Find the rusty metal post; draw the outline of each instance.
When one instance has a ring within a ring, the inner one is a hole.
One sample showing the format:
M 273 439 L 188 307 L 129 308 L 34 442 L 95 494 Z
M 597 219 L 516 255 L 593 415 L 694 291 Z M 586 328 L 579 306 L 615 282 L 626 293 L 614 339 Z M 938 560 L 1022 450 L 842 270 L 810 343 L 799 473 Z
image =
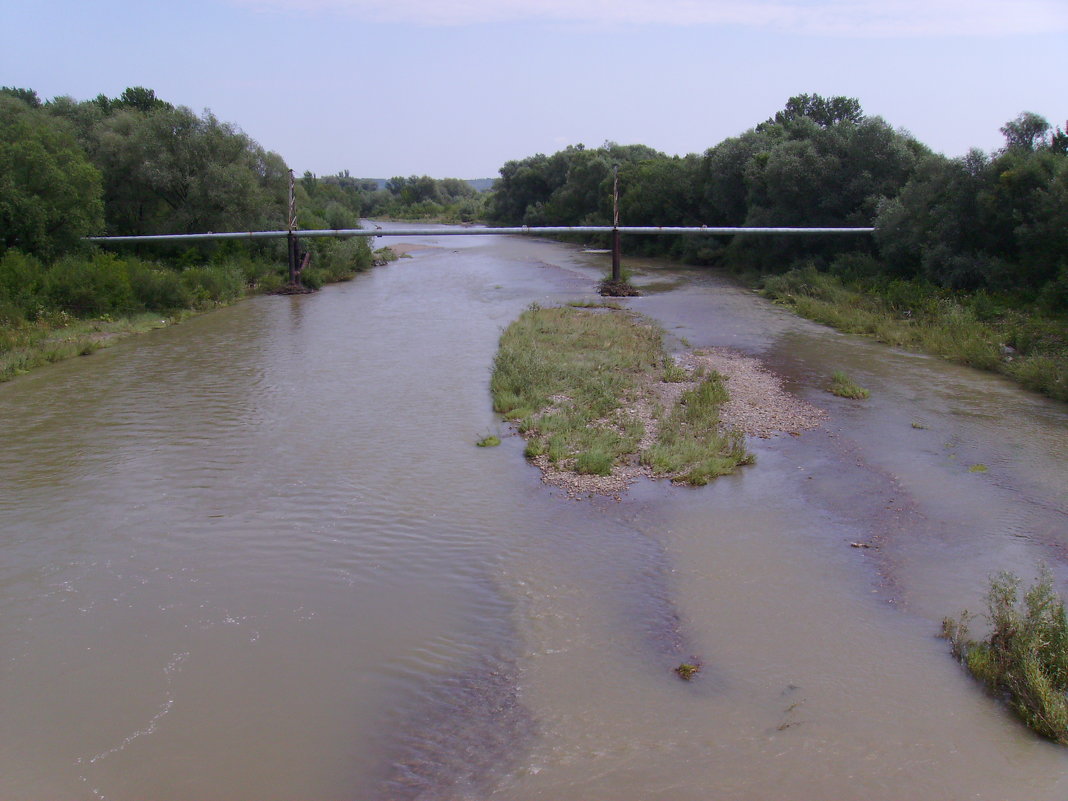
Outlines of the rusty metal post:
M 618 177 L 619 165 L 614 163 L 613 168 L 614 175 L 613 196 L 613 218 L 612 241 L 612 281 L 617 282 L 621 281 L 621 250 L 619 226 L 619 184 Z
M 288 217 L 288 225 L 287 229 L 289 284 L 294 286 L 298 281 L 297 251 L 297 243 L 294 231 L 296 224 L 295 180 L 292 168 L 289 172 Z

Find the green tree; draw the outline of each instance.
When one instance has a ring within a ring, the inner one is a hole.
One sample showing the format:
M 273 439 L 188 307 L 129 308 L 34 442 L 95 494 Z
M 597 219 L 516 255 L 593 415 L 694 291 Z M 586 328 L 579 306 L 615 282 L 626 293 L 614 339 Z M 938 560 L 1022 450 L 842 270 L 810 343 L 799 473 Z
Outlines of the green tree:
M 123 109 L 108 116 L 94 130 L 93 158 L 104 174 L 108 231 L 117 234 L 183 233 L 250 230 L 265 226 L 269 222 L 280 223 L 284 214 L 287 175 L 281 158 L 267 153 L 241 131 L 209 114 L 199 117 L 187 108 L 158 107 L 149 111 Z
M 99 104 L 92 101 L 80 102 L 69 96 L 58 96 L 44 104 L 45 110 L 53 116 L 66 122 L 70 128 L 81 147 L 88 153 L 93 145 L 93 133 L 96 126 L 105 118 L 106 114 Z
M 510 161 L 501 168 L 500 177 L 495 184 L 489 210 L 490 219 L 506 224 L 552 225 L 608 224 L 611 220 L 612 165 L 634 164 L 650 159 L 667 157 L 643 145 L 622 146 L 608 141 L 602 147 L 590 151 L 582 144 L 570 146 L 548 157 L 541 154 L 519 161 Z
M 1068 156 L 1054 147 L 1047 121 L 1027 111 L 1002 127 L 1008 146 L 990 158 L 978 150 L 957 161 L 929 155 L 897 196 L 882 203 L 877 220 L 877 241 L 882 255 L 892 271 L 905 275 L 916 275 L 946 287 L 1036 293 L 1059 281 L 1068 263 L 1065 253 L 1068 248 Z
M 103 222 L 100 173 L 90 162 L 65 123 L 15 97 L 3 93 L 0 97 L 0 232 L 3 248 L 15 248 L 50 259 L 79 245 L 81 237 L 99 231 Z
M 5 95 L 20 100 L 28 105 L 32 108 L 37 108 L 41 106 L 41 101 L 36 91 L 31 89 L 4 86 L 0 88 L 0 95 Z
M 817 94 L 813 95 L 803 94 L 789 98 L 784 108 L 763 124 L 764 126 L 783 125 L 802 119 L 808 119 L 825 128 L 844 123 L 858 124 L 865 118 L 859 100 L 842 96 L 825 98 Z
M 164 109 L 170 110 L 174 108 L 171 104 L 157 98 L 154 90 L 138 86 L 136 87 L 129 87 L 112 103 L 114 109 L 133 109 L 145 112 L 149 112 Z
M 1006 149 L 1011 150 L 1016 149 L 1028 151 L 1033 151 L 1044 145 L 1048 144 L 1048 135 L 1051 129 L 1050 123 L 1044 118 L 1032 112 L 1023 112 L 1014 119 L 1008 122 L 1000 129 L 1006 140 Z

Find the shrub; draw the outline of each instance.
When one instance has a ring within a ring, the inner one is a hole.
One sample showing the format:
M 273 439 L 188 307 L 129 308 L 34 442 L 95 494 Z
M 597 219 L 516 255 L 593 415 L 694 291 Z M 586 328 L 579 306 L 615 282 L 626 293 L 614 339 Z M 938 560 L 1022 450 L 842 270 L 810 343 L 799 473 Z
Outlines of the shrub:
M 1065 263 L 1060 269 L 1057 277 L 1047 283 L 1042 290 L 1039 296 L 1039 304 L 1051 313 L 1063 313 L 1068 312 L 1068 263 Z
M 1052 573 L 1044 567 L 1038 581 L 1024 594 L 1022 607 L 1018 602 L 1019 579 L 1011 573 L 1001 573 L 993 579 L 987 596 L 988 617 L 991 627 L 990 635 L 983 641 L 969 640 L 969 623 L 972 618 L 966 610 L 959 618 L 946 618 L 943 622 L 943 636 L 950 641 L 954 655 L 995 694 L 1003 697 L 1028 726 L 1043 736 L 1068 746 L 1068 621 L 1063 600 L 1054 591 Z
M 190 292 L 194 305 L 205 305 L 213 303 L 225 303 L 235 300 L 242 295 L 244 287 L 243 277 L 240 271 L 231 265 L 221 265 L 217 266 L 204 266 L 187 268 L 180 273 L 181 283 Z
M 320 268 L 310 266 L 300 273 L 300 281 L 306 288 L 316 290 L 320 288 L 328 281 L 326 273 Z
M 43 303 L 42 293 L 44 269 L 39 260 L 34 257 L 13 249 L 4 253 L 0 260 L 0 318 L 16 322 L 21 319 L 34 316 L 37 308 Z
M 126 263 L 116 256 L 108 253 L 98 253 L 88 259 L 77 256 L 68 256 L 56 262 L 45 274 L 43 292 L 50 305 L 79 316 L 94 316 L 113 313 L 126 313 L 138 307 L 131 287 Z
M 367 241 L 361 237 L 343 240 L 321 240 L 314 245 L 312 262 L 309 269 L 314 268 L 320 272 L 322 280 L 319 285 L 326 282 L 345 280 L 372 266 L 373 257 Z M 301 277 L 304 285 L 311 286 L 306 279 L 309 270 L 305 270 Z
M 139 261 L 133 261 L 128 266 L 129 281 L 133 295 L 141 306 L 149 310 L 169 311 L 190 306 L 193 298 L 190 289 L 183 282 L 180 274 L 167 268 Z

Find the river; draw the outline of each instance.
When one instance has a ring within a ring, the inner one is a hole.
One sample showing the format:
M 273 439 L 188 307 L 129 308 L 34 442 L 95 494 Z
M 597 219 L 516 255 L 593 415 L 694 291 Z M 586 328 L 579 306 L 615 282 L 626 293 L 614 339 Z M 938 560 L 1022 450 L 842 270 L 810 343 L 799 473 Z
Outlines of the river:
M 1044 561 L 1068 587 L 1068 410 L 1002 379 L 840 334 L 793 316 L 709 272 L 640 261 L 649 293 L 624 302 L 664 325 L 671 349 L 723 345 L 759 358 L 830 417 L 820 430 L 750 442 L 758 463 L 699 490 L 643 481 L 621 498 L 572 499 L 544 485 L 491 409 L 487 382 L 500 331 L 527 307 L 592 298 L 606 258 L 556 243 L 508 237 L 425 237 L 410 257 L 307 296 L 259 297 L 0 384 L 0 797 L 6 799 L 221 800 L 570 799 L 617 801 L 725 799 L 974 799 L 1038 801 L 1068 797 L 1068 752 L 1035 737 L 963 673 L 937 635 L 942 616 L 981 609 L 989 575 L 1008 568 L 1030 580 Z M 867 402 L 838 399 L 822 389 L 837 368 L 873 391 Z M 694 682 L 679 681 L 671 668 L 694 657 L 704 666 Z M 501 448 L 474 447 L 488 433 L 502 433 Z

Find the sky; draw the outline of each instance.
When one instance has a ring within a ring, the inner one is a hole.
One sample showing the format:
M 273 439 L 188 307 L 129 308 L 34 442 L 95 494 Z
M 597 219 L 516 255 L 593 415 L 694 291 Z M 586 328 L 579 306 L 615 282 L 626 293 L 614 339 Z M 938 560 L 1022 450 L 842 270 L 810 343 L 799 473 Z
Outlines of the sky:
M 845 95 L 859 99 L 865 112 L 907 131 L 934 150 L 955 158 L 976 147 L 989 152 L 1004 144 L 999 128 L 1025 110 L 1037 113 L 1064 129 L 1068 115 L 1068 0 L 340 0 L 0 0 L 0 84 L 34 89 L 44 100 L 65 94 L 81 100 L 139 85 L 154 89 L 158 97 L 237 125 L 265 148 L 279 153 L 295 171 L 386 178 L 398 175 L 474 178 L 494 177 L 505 162 L 578 144 L 644 144 L 673 155 L 696 154 L 769 118 L 796 94 Z

